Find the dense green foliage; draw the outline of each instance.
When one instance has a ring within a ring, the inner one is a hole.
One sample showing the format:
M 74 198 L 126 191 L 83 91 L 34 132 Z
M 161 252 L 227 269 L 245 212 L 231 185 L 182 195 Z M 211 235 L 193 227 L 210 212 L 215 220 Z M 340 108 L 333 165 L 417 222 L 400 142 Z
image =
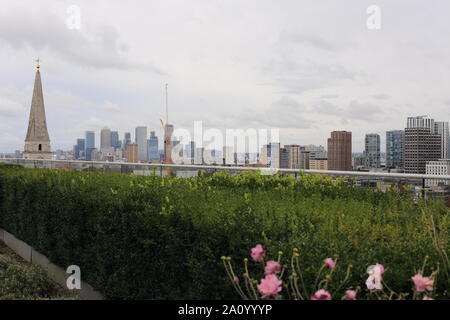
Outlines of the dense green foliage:
M 429 265 L 436 266 L 441 260 L 431 241 L 428 217 L 433 215 L 439 226 L 438 236 L 441 245 L 448 251 L 450 224 L 448 210 L 441 203 L 433 202 L 416 204 L 407 196 L 394 191 L 383 192 L 356 187 L 323 176 L 309 175 L 297 180 L 291 177 L 263 176 L 256 173 L 245 173 L 238 175 L 219 173 L 210 177 L 182 178 L 168 178 L 86 172 L 33 169 L 4 168 L 0 167 L 0 226 L 6 229 L 48 256 L 51 261 L 63 267 L 74 264 L 81 266 L 82 278 L 109 298 L 132 299 L 212 299 L 237 298 L 227 278 L 220 259 L 221 255 L 230 255 L 240 265 L 243 258 L 249 256 L 249 249 L 257 243 L 262 243 L 273 257 L 279 249 L 289 253 L 295 247 L 299 248 L 306 282 L 314 282 L 315 271 L 325 257 L 338 256 L 339 262 L 354 265 L 350 282 L 364 286 L 367 266 L 379 262 L 389 270 L 385 277 L 390 286 L 402 291 L 411 291 L 411 277 L 420 266 L 426 254 L 430 256 Z M 447 284 L 443 275 L 438 281 L 438 297 L 448 297 Z M 345 270 L 345 266 L 335 272 L 339 278 Z
M 52 299 L 54 298 L 63 299 L 69 296 L 64 297 L 63 291 L 53 282 L 49 278 L 45 270 L 39 266 L 31 266 L 27 264 L 18 257 L 13 254 L 7 247 L 0 243 L 0 300 L 19 300 Z

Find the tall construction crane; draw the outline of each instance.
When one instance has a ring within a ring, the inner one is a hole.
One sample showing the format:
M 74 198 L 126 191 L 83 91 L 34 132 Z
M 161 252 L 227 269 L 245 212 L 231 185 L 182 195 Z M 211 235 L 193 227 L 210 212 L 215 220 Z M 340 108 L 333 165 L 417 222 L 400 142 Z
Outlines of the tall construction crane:
M 166 82 L 165 86 L 166 114 L 166 120 L 165 124 L 164 122 L 161 118 L 160 120 L 164 131 L 164 133 L 165 157 L 164 164 L 172 164 L 171 151 L 171 138 L 174 130 L 174 126 L 170 124 L 169 123 L 168 101 L 168 85 Z M 166 167 L 166 176 L 170 176 L 170 167 Z

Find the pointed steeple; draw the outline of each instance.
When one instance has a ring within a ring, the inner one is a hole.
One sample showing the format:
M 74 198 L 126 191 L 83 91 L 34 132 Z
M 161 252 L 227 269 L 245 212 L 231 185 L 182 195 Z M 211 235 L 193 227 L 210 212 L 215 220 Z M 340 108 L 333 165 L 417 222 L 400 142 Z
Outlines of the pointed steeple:
M 28 129 L 25 141 L 49 141 L 49 137 L 47 128 L 43 95 L 40 73 L 39 68 L 36 72 L 33 94 L 30 112 Z
M 25 141 L 24 157 L 29 158 L 46 159 L 51 158 L 50 143 L 47 126 L 44 103 L 42 86 L 39 68 L 39 58 L 36 62 L 38 63 L 35 78 L 32 100 L 29 119 L 28 129 Z

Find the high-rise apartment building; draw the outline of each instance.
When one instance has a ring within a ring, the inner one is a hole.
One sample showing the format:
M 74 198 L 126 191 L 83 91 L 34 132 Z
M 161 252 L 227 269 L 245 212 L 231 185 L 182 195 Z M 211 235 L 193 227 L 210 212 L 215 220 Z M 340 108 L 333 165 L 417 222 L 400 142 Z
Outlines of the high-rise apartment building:
M 126 158 L 127 162 L 132 163 L 137 163 L 139 162 L 138 155 L 138 146 L 137 144 L 133 144 L 129 143 L 127 147 L 127 154 Z
M 282 148 L 280 148 L 280 168 L 286 169 L 289 168 L 289 152 L 287 147 L 286 146 Z
M 378 168 L 381 166 L 380 147 L 380 136 L 377 134 L 373 133 L 371 134 L 366 134 L 365 139 L 365 148 L 364 152 L 365 160 L 365 167 L 368 168 Z
M 449 123 L 444 121 L 436 121 L 434 124 L 434 132 L 435 134 L 439 134 L 441 137 L 441 158 L 444 159 L 449 159 L 450 157 L 449 150 L 450 144 L 449 127 Z
M 424 174 L 426 171 L 426 163 L 429 161 L 435 161 L 441 158 L 441 136 L 438 134 L 433 134 L 431 129 L 427 127 L 416 127 L 414 128 L 406 128 L 404 135 L 404 167 L 405 173 L 411 173 Z
M 300 164 L 301 150 L 301 146 L 299 145 L 293 144 L 291 145 L 285 145 L 284 148 L 286 149 L 288 158 L 287 161 L 287 167 L 285 168 L 294 169 L 299 169 L 301 168 Z
M 386 132 L 386 167 L 391 168 L 403 168 L 404 139 L 404 130 L 393 130 Z
M 328 166 L 329 170 L 352 171 L 352 133 L 347 131 L 333 131 L 330 138 L 328 138 Z
M 148 154 L 147 131 L 147 127 L 145 126 L 140 126 L 135 128 L 135 143 L 137 144 L 138 148 L 138 160 L 142 162 L 147 162 L 148 160 Z

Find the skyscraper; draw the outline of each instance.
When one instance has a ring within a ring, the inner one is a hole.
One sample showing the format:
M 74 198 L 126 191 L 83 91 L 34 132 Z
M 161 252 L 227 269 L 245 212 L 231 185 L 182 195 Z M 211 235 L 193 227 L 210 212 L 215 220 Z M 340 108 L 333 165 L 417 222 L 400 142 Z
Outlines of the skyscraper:
M 155 133 L 155 131 L 151 131 L 150 134 L 150 138 L 148 141 L 148 158 L 150 161 L 155 160 L 160 160 L 159 151 L 157 150 L 159 150 L 158 146 L 159 146 L 158 138 Z
M 111 131 L 111 146 L 115 149 L 119 149 L 121 146 L 119 138 L 119 135 L 117 131 Z
M 85 139 L 77 139 L 77 153 L 75 157 L 76 159 L 85 158 Z
M 333 131 L 330 138 L 328 138 L 328 169 L 331 170 L 352 171 L 352 133 L 347 131 Z
M 145 126 L 140 126 L 135 128 L 135 141 L 137 145 L 138 151 L 138 160 L 143 162 L 147 162 L 148 160 L 148 154 L 147 133 L 147 127 Z
M 25 140 L 24 155 L 24 159 L 52 159 L 52 154 L 50 145 L 50 141 L 47 128 L 43 94 L 40 72 L 39 58 L 37 61 L 38 62 L 34 85 L 32 100 L 30 111 L 28 128 Z
M 86 149 L 96 148 L 95 147 L 95 132 L 93 131 L 86 131 L 85 133 Z
M 129 132 L 125 132 L 124 134 L 124 138 L 122 146 L 125 151 L 126 149 L 128 144 L 131 144 L 131 133 Z
M 111 140 L 111 130 L 108 128 L 106 127 L 101 130 L 100 143 L 100 149 L 103 150 L 108 150 L 112 147 Z
M 95 148 L 95 132 L 93 131 L 86 131 L 85 134 L 85 144 L 86 142 L 85 148 L 85 156 L 86 160 L 92 160 L 92 152 Z
M 380 147 L 380 136 L 377 134 L 373 133 L 371 134 L 366 134 L 365 139 L 365 148 L 364 152 L 365 160 L 365 167 L 368 168 L 378 168 L 381 166 Z
M 404 130 L 393 130 L 386 132 L 386 167 L 391 168 L 402 168 L 403 166 L 404 139 Z
M 440 121 L 436 121 L 434 124 L 434 132 L 435 134 L 439 134 L 441 137 L 441 159 L 448 159 L 450 158 L 449 149 L 450 138 L 449 133 L 449 124 L 448 122 Z

